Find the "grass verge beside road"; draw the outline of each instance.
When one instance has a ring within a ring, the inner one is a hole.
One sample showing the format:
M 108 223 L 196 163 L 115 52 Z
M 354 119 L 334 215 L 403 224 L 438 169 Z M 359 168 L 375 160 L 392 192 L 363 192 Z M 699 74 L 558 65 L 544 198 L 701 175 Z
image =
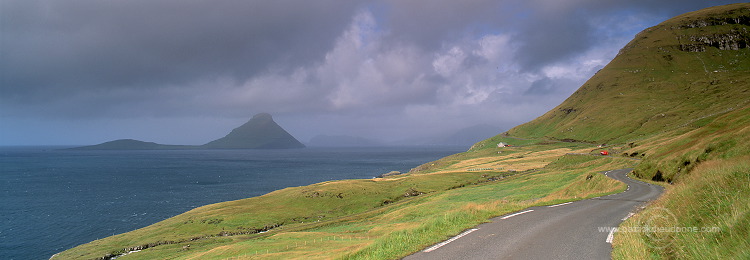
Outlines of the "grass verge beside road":
M 664 195 L 643 211 L 622 224 L 615 237 L 614 244 L 613 259 L 750 259 L 750 184 L 750 156 L 742 158 L 715 160 L 702 163 L 694 168 L 689 176 L 666 191 Z

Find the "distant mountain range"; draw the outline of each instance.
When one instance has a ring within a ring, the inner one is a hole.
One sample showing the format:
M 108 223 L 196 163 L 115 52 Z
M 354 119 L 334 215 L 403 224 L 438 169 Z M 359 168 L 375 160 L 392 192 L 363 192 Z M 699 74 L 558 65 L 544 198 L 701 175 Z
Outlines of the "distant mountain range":
M 275 122 L 270 114 L 266 113 L 261 113 L 256 115 L 246 123 L 241 126 L 234 129 L 228 134 L 223 137 L 203 145 L 196 146 L 186 145 L 168 145 L 129 139 L 122 139 L 95 145 L 71 148 L 75 150 L 163 150 L 186 149 L 279 149 L 304 148 L 305 146 Z

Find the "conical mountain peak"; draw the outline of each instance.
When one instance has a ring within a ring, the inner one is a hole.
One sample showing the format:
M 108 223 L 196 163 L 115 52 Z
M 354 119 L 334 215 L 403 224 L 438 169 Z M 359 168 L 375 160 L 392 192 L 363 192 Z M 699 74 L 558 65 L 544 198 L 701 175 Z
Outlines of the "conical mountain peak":
M 208 143 L 202 146 L 203 148 L 218 149 L 276 149 L 299 148 L 304 148 L 305 146 L 275 122 L 270 114 L 266 113 L 258 113 L 246 123 L 241 126 L 234 129 L 226 136 Z

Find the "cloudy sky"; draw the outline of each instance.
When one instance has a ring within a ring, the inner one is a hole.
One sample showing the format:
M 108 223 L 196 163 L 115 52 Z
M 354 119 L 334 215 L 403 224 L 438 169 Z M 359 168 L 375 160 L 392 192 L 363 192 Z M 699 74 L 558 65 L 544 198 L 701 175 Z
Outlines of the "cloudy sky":
M 129 138 L 168 144 L 202 144 L 222 136 L 260 112 L 270 112 L 276 121 L 304 143 L 318 134 L 360 136 L 391 141 L 447 133 L 482 123 L 497 126 L 498 133 L 535 118 L 563 101 L 593 74 L 607 64 L 637 32 L 681 13 L 739 1 L 651 0 L 434 0 L 348 1 L 332 0 L 298 1 L 212 0 L 134 0 L 120 1 L 84 0 L 0 0 L 0 145 L 63 145 L 94 144 L 116 139 Z

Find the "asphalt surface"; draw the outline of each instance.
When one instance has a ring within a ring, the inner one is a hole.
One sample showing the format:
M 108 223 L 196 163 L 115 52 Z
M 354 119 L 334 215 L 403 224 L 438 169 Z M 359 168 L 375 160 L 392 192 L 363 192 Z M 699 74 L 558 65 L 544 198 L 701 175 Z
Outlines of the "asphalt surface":
M 455 237 L 404 258 L 408 260 L 423 259 L 589 259 L 610 259 L 612 250 L 610 228 L 617 227 L 620 223 L 640 206 L 658 197 L 663 192 L 663 187 L 634 180 L 626 176 L 633 169 L 609 170 L 605 175 L 628 184 L 628 189 L 621 193 L 569 203 L 547 206 L 533 207 L 491 219 L 489 223 L 482 224 Z

